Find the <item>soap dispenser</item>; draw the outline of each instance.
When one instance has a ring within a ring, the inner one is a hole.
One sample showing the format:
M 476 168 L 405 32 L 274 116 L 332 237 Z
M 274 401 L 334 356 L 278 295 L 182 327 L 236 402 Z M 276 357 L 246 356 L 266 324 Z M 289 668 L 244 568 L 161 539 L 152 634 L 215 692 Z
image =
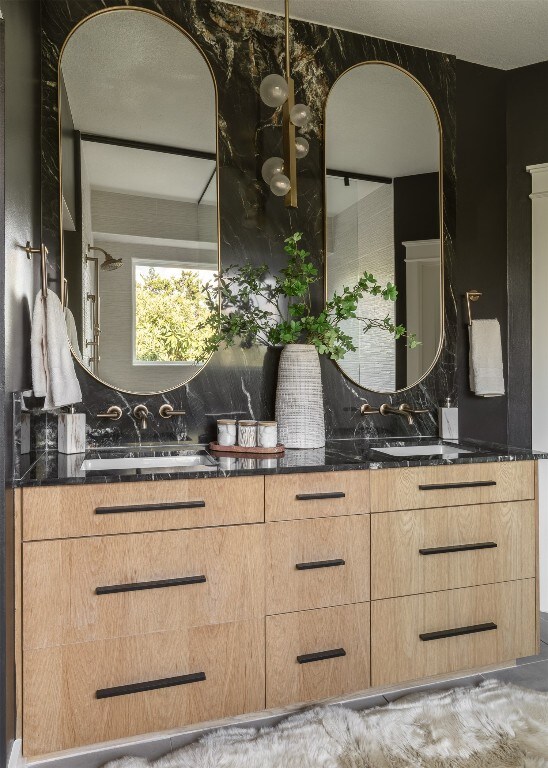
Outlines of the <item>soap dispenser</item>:
M 439 437 L 448 440 L 458 440 L 458 408 L 454 406 L 450 397 L 446 397 L 444 406 L 439 408 L 438 413 Z
M 86 435 L 86 413 L 76 413 L 74 406 L 70 406 L 66 411 L 62 411 L 58 417 L 58 452 L 65 454 L 70 454 L 85 453 Z

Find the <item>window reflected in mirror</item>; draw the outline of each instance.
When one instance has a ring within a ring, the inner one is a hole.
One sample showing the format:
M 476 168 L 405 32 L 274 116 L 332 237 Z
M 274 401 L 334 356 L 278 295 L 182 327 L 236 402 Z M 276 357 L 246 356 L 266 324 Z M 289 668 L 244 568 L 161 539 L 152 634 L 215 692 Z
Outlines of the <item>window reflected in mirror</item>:
M 440 156 L 441 137 L 438 117 L 427 94 L 417 82 L 401 69 L 385 64 L 374 62 L 357 66 L 341 75 L 329 93 L 325 114 L 326 148 L 326 294 L 328 299 L 345 286 L 353 285 L 365 271 L 374 274 L 381 284 L 393 282 L 399 291 L 395 304 L 369 294 L 360 301 L 357 312 L 359 318 L 386 317 L 416 335 L 420 343 L 415 349 L 408 348 L 404 338 L 396 341 L 384 331 L 374 328 L 365 333 L 357 318 L 346 321 L 345 330 L 352 338 L 356 349 L 339 362 L 342 371 L 356 383 L 367 389 L 382 392 L 394 392 L 411 386 L 423 378 L 438 357 L 442 332 L 442 252 L 440 236 L 441 167 Z
M 182 385 L 201 369 L 200 353 L 203 340 L 195 328 L 208 312 L 204 288 L 219 266 L 217 186 L 216 92 L 212 74 L 200 49 L 182 31 L 158 15 L 129 8 L 100 13 L 84 21 L 67 40 L 60 62 L 63 272 L 67 325 L 73 351 L 85 368 L 112 387 L 128 392 L 149 393 L 167 390 Z

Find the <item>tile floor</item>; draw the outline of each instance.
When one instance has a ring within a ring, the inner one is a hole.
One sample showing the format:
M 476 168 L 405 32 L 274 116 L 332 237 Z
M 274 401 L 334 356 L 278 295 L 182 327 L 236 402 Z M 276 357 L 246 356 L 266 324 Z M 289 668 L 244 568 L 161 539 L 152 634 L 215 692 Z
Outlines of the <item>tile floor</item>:
M 402 689 L 381 695 L 376 695 L 353 702 L 347 702 L 345 706 L 361 710 L 383 705 L 411 693 L 447 689 L 458 686 L 477 685 L 487 678 L 492 678 L 541 691 L 548 691 L 548 613 L 541 614 L 541 650 L 539 655 L 520 659 L 515 667 L 488 674 L 465 677 L 461 679 Z M 173 749 L 182 747 L 196 740 L 197 736 L 196 732 L 179 734 L 165 735 L 150 743 L 132 746 L 128 744 L 106 748 L 103 752 L 91 756 L 86 754 L 52 758 L 40 763 L 39 768 L 99 768 L 108 761 L 127 755 L 133 755 L 152 760 L 156 759 Z M 260 726 L 274 725 L 286 717 L 278 715 L 261 721 Z

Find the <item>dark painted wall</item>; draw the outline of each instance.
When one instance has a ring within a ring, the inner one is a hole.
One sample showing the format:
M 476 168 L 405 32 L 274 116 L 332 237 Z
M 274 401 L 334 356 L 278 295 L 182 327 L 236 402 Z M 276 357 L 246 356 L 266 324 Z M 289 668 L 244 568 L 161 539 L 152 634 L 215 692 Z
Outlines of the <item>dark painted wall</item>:
M 394 207 L 395 283 L 398 289 L 399 295 L 396 305 L 396 323 L 405 325 L 407 312 L 406 299 L 406 249 L 403 243 L 407 241 L 434 239 L 439 237 L 439 173 L 430 173 L 394 178 Z M 407 347 L 404 338 L 396 341 L 396 389 L 406 388 L 407 380 Z
M 3 286 L 5 275 L 5 295 L 1 305 L 6 308 L 0 324 L 5 325 L 6 398 L 5 419 L 0 439 L 0 451 L 5 461 L 7 477 L 11 476 L 12 451 L 11 426 L 11 391 L 30 387 L 29 341 L 30 337 L 30 316 L 38 265 L 27 259 L 21 248 L 29 238 L 36 246 L 40 240 L 40 152 L 39 115 L 40 83 L 39 35 L 40 22 L 39 5 L 32 0 L 1 0 L 0 4 L 5 20 L 5 110 L 6 114 L 4 140 L 5 160 L 5 229 L 3 238 L 5 262 L 0 282 Z M 0 695 L 2 726 L 0 733 L 0 766 L 9 753 L 15 734 L 15 717 L 14 590 L 13 563 L 14 547 L 13 510 L 8 496 L 8 511 L 5 515 L 3 505 L 0 527 L 0 565 L 2 590 L 0 594 Z M 1 494 L 2 506 L 5 497 Z
M 11 678 L 9 685 L 6 670 L 6 651 L 7 627 L 11 623 L 5 621 L 6 615 L 6 589 L 0 589 L 0 682 L 0 722 L 2 726 L 0 730 L 0 763 L 4 763 L 4 756 L 7 756 L 7 746 L 13 738 L 14 733 L 12 719 L 9 724 L 6 715 L 6 704 L 8 685 L 11 689 Z M 5 146 L 5 27 L 3 18 L 0 22 L 0 211 L 4 210 Z M 0 494 L 0 565 L 1 583 L 6 585 L 6 507 L 4 494 Z M 0 306 L 4 307 L 5 287 L 5 275 L 4 218 L 0 215 L 0 250 L 2 266 L 0 270 Z M 3 441 L 5 433 L 5 415 L 3 406 L 0 410 L 0 477 L 0 487 L 3 488 L 5 483 L 5 446 Z M 5 395 L 5 349 L 0 348 L 0 390 L 3 402 Z M 0 317 L 0 337 L 4 336 L 5 321 L 2 313 Z
M 518 446 L 530 447 L 532 422 L 531 301 L 531 252 L 532 246 L 531 199 L 531 177 L 525 166 L 548 162 L 548 62 L 508 71 L 507 112 L 507 195 L 509 346 L 510 364 L 508 398 L 508 432 L 509 442 Z
M 506 337 L 507 332 L 506 203 L 506 72 L 461 61 L 457 61 L 457 233 L 455 283 L 458 312 L 458 356 L 459 428 L 461 437 L 490 440 L 505 443 L 507 439 L 507 397 L 485 398 L 474 396 L 469 389 L 468 340 L 464 295 L 467 290 L 476 289 L 484 294 L 473 306 L 473 315 L 478 318 L 498 318 L 501 325 L 505 378 L 508 382 Z

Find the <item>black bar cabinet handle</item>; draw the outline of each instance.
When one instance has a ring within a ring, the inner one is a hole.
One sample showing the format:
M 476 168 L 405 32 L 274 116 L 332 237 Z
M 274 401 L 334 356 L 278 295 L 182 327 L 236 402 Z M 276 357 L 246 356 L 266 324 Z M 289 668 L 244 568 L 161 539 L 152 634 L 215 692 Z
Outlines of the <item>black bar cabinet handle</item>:
M 343 647 L 329 650 L 297 656 L 297 661 L 299 664 L 303 664 L 330 659 L 333 658 L 346 656 L 346 652 Z
M 156 581 L 129 583 L 124 584 L 101 586 L 96 588 L 95 593 L 99 595 L 145 590 L 178 586 L 197 584 L 206 582 L 206 575 L 197 575 L 195 576 L 183 577 Z
M 481 487 L 496 486 L 496 481 L 473 481 L 469 482 L 465 482 L 441 484 L 418 485 L 420 491 L 440 490 L 453 489 L 468 488 Z
M 488 631 L 496 630 L 498 625 L 492 622 L 487 623 L 474 625 L 445 630 L 420 634 L 419 637 L 421 641 L 429 641 L 452 637 Z
M 102 699 L 165 688 L 194 683 L 207 680 L 204 672 L 198 672 L 180 676 L 154 680 L 138 683 L 96 690 L 96 699 Z
M 332 560 L 317 561 L 298 563 L 295 566 L 297 570 L 308 570 L 317 569 L 340 566 L 345 566 L 345 559 L 330 559 Z
M 419 555 L 434 555 L 447 553 L 462 552 L 466 551 L 488 549 L 498 547 L 496 542 L 488 541 L 490 542 L 485 542 L 438 547 L 430 548 L 425 548 L 419 549 Z
M 345 498 L 345 492 L 327 492 L 325 493 L 299 494 L 295 495 L 297 500 L 315 500 L 326 499 Z
M 125 513 L 134 512 L 160 511 L 182 509 L 201 508 L 206 506 L 205 501 L 201 500 L 195 501 L 190 501 L 167 503 L 140 505 L 133 505 L 106 507 L 97 507 L 94 513 L 99 514 Z

